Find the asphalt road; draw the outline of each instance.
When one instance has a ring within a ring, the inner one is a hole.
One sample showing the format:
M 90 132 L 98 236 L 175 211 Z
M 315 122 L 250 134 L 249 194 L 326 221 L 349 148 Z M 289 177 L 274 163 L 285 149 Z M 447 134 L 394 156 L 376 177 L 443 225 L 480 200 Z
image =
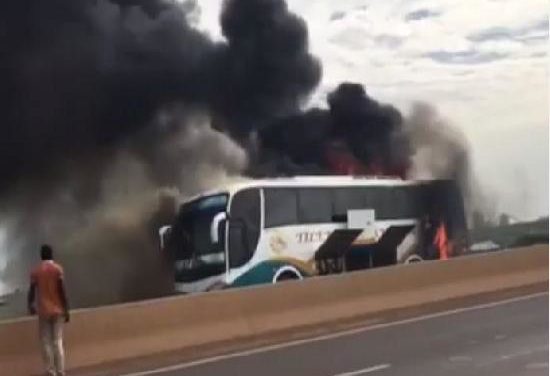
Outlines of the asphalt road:
M 445 375 L 467 376 L 472 375 L 527 376 L 548 374 L 548 294 L 539 294 L 506 301 L 418 317 L 397 322 L 376 325 L 342 333 L 223 356 L 127 375 L 132 376 L 250 376 L 254 375 L 271 376 L 354 376 L 367 375 L 371 376 L 418 375 L 426 376 Z

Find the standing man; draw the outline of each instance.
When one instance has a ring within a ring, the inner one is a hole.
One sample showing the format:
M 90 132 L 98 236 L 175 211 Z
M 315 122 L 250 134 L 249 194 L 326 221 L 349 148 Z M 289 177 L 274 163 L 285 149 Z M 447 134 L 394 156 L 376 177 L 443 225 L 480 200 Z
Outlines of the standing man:
M 63 322 L 68 323 L 70 318 L 68 304 L 65 291 L 63 270 L 62 267 L 53 261 L 53 249 L 48 245 L 42 245 L 40 252 L 42 262 L 32 271 L 30 279 L 30 286 L 28 294 L 28 310 L 31 315 L 38 313 L 39 333 L 45 365 L 49 376 L 65 376 L 64 363 L 64 353 L 62 339 Z

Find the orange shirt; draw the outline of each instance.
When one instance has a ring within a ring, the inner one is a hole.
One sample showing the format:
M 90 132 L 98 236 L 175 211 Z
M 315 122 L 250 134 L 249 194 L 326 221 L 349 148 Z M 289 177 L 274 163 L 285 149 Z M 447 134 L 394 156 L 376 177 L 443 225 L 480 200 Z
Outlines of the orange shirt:
M 42 317 L 52 317 L 62 315 L 64 311 L 61 297 L 61 293 L 59 290 L 59 280 L 63 278 L 63 270 L 61 266 L 50 260 L 43 261 L 31 272 L 31 283 L 36 284 L 37 296 L 37 305 L 38 315 Z

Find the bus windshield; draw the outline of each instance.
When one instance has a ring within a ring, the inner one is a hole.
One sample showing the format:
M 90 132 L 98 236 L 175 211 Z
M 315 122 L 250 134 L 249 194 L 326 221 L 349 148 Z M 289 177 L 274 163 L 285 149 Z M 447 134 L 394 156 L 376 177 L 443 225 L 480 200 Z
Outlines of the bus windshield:
M 172 231 L 171 244 L 176 261 L 176 273 L 180 281 L 191 281 L 223 273 L 225 269 L 224 239 L 219 239 L 217 244 L 212 243 L 210 236 L 210 227 L 213 219 L 218 213 L 226 211 L 228 198 L 226 194 L 221 194 L 201 198 L 181 206 L 176 223 Z

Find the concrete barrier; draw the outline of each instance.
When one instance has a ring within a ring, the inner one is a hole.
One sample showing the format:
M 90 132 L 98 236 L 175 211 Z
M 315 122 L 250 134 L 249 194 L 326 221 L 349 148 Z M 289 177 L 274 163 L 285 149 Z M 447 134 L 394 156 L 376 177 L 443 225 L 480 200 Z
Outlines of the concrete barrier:
M 548 246 L 543 246 L 459 258 L 441 262 L 429 262 L 376 269 L 277 285 L 216 292 L 193 296 L 176 297 L 76 311 L 72 314 L 72 321 L 66 328 L 67 368 L 75 368 L 166 352 L 267 336 L 278 332 L 351 319 L 374 313 L 529 285 L 548 281 Z M 39 373 L 42 367 L 38 347 L 36 321 L 33 317 L 0 323 L 0 375 L 27 375 Z

